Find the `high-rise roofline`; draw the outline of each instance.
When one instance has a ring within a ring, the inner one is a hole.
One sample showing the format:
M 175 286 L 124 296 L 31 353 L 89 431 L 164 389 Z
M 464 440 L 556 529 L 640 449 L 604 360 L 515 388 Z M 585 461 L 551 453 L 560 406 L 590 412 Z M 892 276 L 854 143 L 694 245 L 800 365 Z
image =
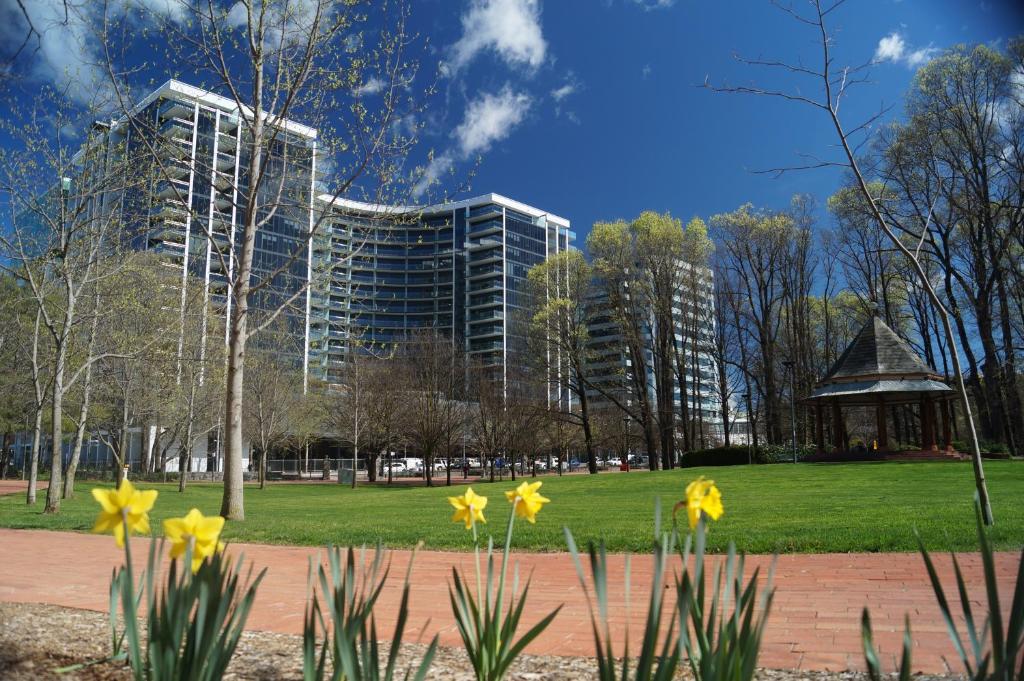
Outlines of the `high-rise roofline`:
M 151 92 L 134 106 L 130 113 L 135 114 L 142 110 L 152 102 L 162 97 L 177 95 L 226 112 L 239 112 L 239 105 L 232 99 L 172 78 L 168 80 Z M 312 139 L 317 139 L 317 130 L 313 128 L 288 119 L 280 118 L 268 112 L 262 112 L 266 119 L 270 124 L 281 127 L 290 132 Z M 244 114 L 251 118 L 252 110 L 247 107 L 241 107 Z M 115 126 L 124 121 L 123 117 L 114 122 Z
M 325 192 L 316 197 L 319 201 L 358 213 L 380 214 L 387 216 L 426 214 L 446 211 L 489 203 L 499 204 L 532 217 L 545 217 L 547 221 L 560 227 L 570 228 L 570 220 L 496 193 L 489 193 L 465 199 L 434 204 L 418 205 L 395 205 L 377 204 L 344 198 L 335 198 Z

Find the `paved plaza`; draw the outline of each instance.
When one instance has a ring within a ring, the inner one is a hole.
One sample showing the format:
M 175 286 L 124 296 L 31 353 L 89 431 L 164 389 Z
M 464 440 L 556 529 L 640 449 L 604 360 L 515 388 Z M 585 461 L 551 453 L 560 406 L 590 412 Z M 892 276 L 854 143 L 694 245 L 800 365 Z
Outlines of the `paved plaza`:
M 807 554 L 779 556 L 775 574 L 776 594 L 759 663 L 762 667 L 813 670 L 862 669 L 860 619 L 862 607 L 868 605 L 887 669 L 891 670 L 901 642 L 904 614 L 910 614 L 914 643 L 914 670 L 929 673 L 946 672 L 945 657 L 956 671 L 956 661 L 920 557 L 914 554 Z M 0 552 L 4 569 L 0 573 L 0 601 L 36 602 L 105 612 L 110 571 L 123 558 L 111 537 L 78 533 L 0 529 Z M 566 604 L 549 629 L 527 649 L 536 654 L 593 655 L 587 607 L 569 556 L 563 553 L 515 553 L 521 574 L 534 576 L 523 630 L 559 604 Z M 268 569 L 249 620 L 250 629 L 301 634 L 309 561 L 324 553 L 313 548 L 244 544 L 233 544 L 228 550 Z M 447 587 L 453 565 L 472 575 L 471 553 L 419 551 L 414 562 L 409 641 L 439 633 L 442 645 L 461 646 L 450 610 Z M 632 601 L 627 607 L 622 586 L 624 556 L 610 556 L 610 599 L 617 650 L 621 650 L 627 624 L 631 635 L 631 650 L 635 650 L 643 626 L 651 567 L 649 556 L 632 557 Z M 393 627 L 401 584 L 411 551 L 393 551 L 391 576 L 377 610 L 379 632 L 389 632 Z M 984 589 L 979 555 L 966 554 L 959 556 L 977 613 L 983 608 Z M 999 553 L 996 564 L 1001 589 L 1008 607 L 1019 556 L 1013 553 Z M 947 589 L 956 589 L 949 556 L 938 555 L 934 558 Z M 748 556 L 748 573 L 758 566 L 764 575 L 772 560 L 770 556 Z M 144 556 L 144 540 L 136 539 L 137 556 Z

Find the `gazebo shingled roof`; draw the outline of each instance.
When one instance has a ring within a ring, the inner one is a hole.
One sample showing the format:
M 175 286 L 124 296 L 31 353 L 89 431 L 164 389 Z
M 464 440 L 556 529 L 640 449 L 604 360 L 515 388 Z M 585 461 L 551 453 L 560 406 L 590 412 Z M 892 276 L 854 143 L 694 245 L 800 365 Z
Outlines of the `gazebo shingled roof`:
M 922 450 L 937 451 L 935 439 L 937 420 L 934 407 L 941 406 L 944 445 L 947 451 L 952 451 L 950 433 L 951 411 L 950 399 L 956 395 L 938 373 L 930 367 L 891 329 L 877 315 L 873 315 L 825 376 L 803 402 L 816 405 L 816 436 L 818 452 L 824 451 L 823 410 L 825 405 L 831 406 L 834 444 L 838 452 L 840 442 L 847 441 L 841 410 L 843 406 L 873 406 L 876 410 L 878 437 L 875 445 L 884 452 L 888 446 L 886 410 L 893 405 L 918 403 L 920 415 Z
M 847 378 L 881 374 L 935 374 L 913 351 L 906 342 L 901 339 L 877 316 L 873 316 L 829 371 L 826 379 Z
M 903 396 L 916 401 L 922 393 L 941 393 L 952 392 L 951 388 L 942 381 L 940 375 L 932 369 L 890 328 L 876 315 L 865 325 L 826 375 L 816 386 L 807 399 L 831 398 L 852 404 L 859 401 L 874 403 L 877 398 L 888 396 L 891 400 Z

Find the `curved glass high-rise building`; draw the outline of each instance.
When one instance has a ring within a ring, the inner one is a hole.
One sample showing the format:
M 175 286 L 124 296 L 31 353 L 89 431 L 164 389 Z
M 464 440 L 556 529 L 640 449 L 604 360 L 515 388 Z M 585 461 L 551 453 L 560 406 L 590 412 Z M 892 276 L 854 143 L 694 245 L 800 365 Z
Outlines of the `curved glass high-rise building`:
M 418 329 L 433 328 L 463 344 L 472 361 L 490 371 L 495 379 L 507 379 L 507 369 L 525 349 L 526 340 L 518 321 L 518 312 L 527 306 L 525 285 L 528 269 L 553 254 L 573 247 L 574 236 L 568 220 L 494 193 L 429 207 L 391 207 L 323 197 L 332 213 L 326 227 L 313 243 L 308 342 L 310 374 L 328 382 L 339 382 L 348 353 L 389 347 L 402 342 Z

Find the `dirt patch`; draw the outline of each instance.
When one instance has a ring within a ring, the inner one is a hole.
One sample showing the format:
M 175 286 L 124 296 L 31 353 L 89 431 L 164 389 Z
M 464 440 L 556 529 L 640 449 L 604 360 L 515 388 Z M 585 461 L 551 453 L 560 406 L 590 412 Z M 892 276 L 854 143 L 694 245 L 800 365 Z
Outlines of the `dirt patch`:
M 132 678 L 124 663 L 100 663 L 70 673 L 58 674 L 55 670 L 68 665 L 102 659 L 109 653 L 108 624 L 106 616 L 100 613 L 48 605 L 0 603 L 0 677 L 6 681 L 124 681 Z M 301 636 L 260 632 L 245 632 L 225 680 L 288 681 L 302 680 Z M 538 656 L 525 655 L 520 658 L 507 678 L 511 681 L 564 681 L 596 678 L 595 660 L 583 657 Z M 436 681 L 473 681 L 472 669 L 462 650 L 457 648 L 440 648 L 427 678 Z M 855 672 L 815 672 L 760 669 L 755 677 L 760 681 L 868 681 L 866 674 Z M 403 645 L 401 668 L 417 664 L 425 649 L 423 645 Z M 918 675 L 916 681 L 951 681 L 962 677 L 950 676 Z M 387 655 L 388 646 L 383 644 L 382 655 Z M 678 678 L 691 679 L 688 673 Z

